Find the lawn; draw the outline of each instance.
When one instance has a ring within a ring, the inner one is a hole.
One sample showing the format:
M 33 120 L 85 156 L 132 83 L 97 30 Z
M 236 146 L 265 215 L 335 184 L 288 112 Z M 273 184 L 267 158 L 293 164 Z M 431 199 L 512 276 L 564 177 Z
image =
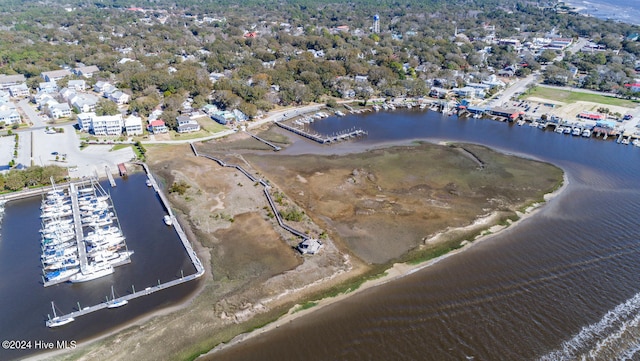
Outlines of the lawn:
M 542 87 L 539 86 L 532 89 L 527 93 L 523 95 L 523 98 L 535 97 L 553 100 L 568 103 L 574 103 L 578 101 L 582 101 L 608 105 L 619 106 L 630 108 L 634 108 L 639 105 L 637 101 L 596 94 L 570 91 L 561 89 Z

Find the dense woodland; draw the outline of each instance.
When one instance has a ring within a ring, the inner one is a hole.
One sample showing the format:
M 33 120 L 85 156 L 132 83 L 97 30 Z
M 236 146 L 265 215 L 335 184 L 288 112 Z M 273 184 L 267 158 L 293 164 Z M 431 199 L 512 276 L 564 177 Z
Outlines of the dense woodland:
M 118 1 L 25 2 L 15 0 L 0 3 L 0 73 L 26 75 L 29 87 L 36 89 L 41 80 L 40 73 L 79 63 L 98 66 L 101 72 L 89 81 L 108 80 L 132 95 L 129 110 L 145 116 L 159 105 L 171 126 L 187 98 L 192 99 L 194 109 L 208 103 L 239 109 L 251 117 L 276 106 L 318 102 L 332 102 L 350 89 L 358 100 L 372 97 L 423 96 L 434 85 L 450 87 L 484 79 L 493 72 L 511 65 L 518 67 L 516 75 L 524 76 L 545 66 L 544 75 L 547 82 L 632 95 L 624 84 L 634 82 L 640 53 L 640 42 L 626 39 L 629 34 L 640 32 L 637 26 L 559 12 L 556 2 L 480 1 L 386 1 L 354 0 L 346 3 L 333 0 L 296 0 L 276 2 L 266 0 L 199 2 L 190 0 L 141 2 Z M 607 47 L 607 51 L 591 54 L 578 52 L 553 63 L 559 54 L 553 51 L 517 54 L 513 47 L 490 44 L 485 24 L 495 26 L 495 38 L 515 37 L 524 41 L 554 31 L 564 37 L 585 37 Z M 380 15 L 380 33 L 371 30 L 373 14 Z M 215 83 L 210 80 L 209 73 L 223 74 Z M 349 26 L 349 31 L 337 31 L 337 26 Z M 145 8 L 145 12 L 130 10 L 131 6 Z M 122 57 L 135 60 L 121 64 Z M 356 76 L 366 77 L 366 81 L 356 81 Z M 577 67 L 576 77 L 569 71 Z

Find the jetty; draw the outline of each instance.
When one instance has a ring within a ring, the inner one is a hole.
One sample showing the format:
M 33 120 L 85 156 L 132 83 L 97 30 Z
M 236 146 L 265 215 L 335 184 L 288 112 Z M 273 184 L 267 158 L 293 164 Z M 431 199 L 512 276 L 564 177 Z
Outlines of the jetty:
M 54 322 L 51 318 L 45 322 L 47 327 L 55 327 L 55 321 L 60 322 L 62 320 L 74 319 L 81 316 L 107 308 L 109 304 L 132 300 L 141 297 L 181 284 L 200 278 L 205 273 L 205 269 L 198 257 L 186 235 L 172 211 L 168 200 L 158 185 L 146 163 L 136 163 L 143 167 L 151 183 L 153 188 L 158 195 L 165 209 L 169 214 L 172 220 L 172 226 L 178 235 L 197 273 L 185 276 L 181 274 L 179 278 L 162 283 L 158 280 L 158 284 L 136 291 L 133 285 L 131 293 L 118 298 L 108 300 L 95 305 L 82 308 L 78 306 L 77 310 L 67 314 L 57 316 Z
M 317 134 L 312 133 L 301 129 L 290 126 L 281 122 L 275 122 L 276 125 L 293 133 L 321 144 L 328 144 L 349 139 L 363 137 L 369 134 L 362 129 L 353 129 L 340 132 L 335 134 L 331 136 L 325 136 Z

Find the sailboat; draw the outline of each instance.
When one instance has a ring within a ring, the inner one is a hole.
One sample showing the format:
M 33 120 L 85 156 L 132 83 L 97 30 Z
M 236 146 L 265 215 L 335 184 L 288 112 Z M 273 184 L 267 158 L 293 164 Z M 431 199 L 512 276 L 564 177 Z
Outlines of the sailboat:
M 128 304 L 128 300 L 124 299 L 117 300 L 115 299 L 114 288 L 112 284 L 111 289 L 111 299 L 110 301 L 107 296 L 107 300 L 107 308 L 117 308 L 125 305 Z
M 46 326 L 51 328 L 56 327 L 62 326 L 72 322 L 75 320 L 73 317 L 69 317 L 61 318 L 61 316 L 57 316 L 55 308 L 53 301 L 52 300 L 51 304 L 54 317 L 49 319 L 50 320 L 46 321 Z

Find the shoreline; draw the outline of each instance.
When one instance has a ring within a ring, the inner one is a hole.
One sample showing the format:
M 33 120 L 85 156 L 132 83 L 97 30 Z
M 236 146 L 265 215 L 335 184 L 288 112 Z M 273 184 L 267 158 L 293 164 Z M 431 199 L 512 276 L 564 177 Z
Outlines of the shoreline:
M 489 230 L 490 234 L 479 234 L 471 241 L 466 243 L 461 247 L 443 255 L 414 265 L 407 263 L 397 263 L 378 274 L 379 278 L 370 279 L 362 283 L 358 288 L 347 293 L 312 301 L 318 303 L 307 309 L 300 309 L 300 304 L 295 304 L 283 315 L 264 325 L 248 333 L 239 334 L 226 343 L 221 343 L 197 357 L 211 355 L 218 351 L 243 342 L 263 333 L 277 328 L 281 325 L 308 314 L 312 312 L 345 299 L 364 290 L 385 284 L 417 272 L 442 260 L 465 250 L 474 244 L 487 239 L 491 236 L 534 215 L 544 205 L 567 188 L 568 182 L 567 175 L 564 171 L 562 185 L 550 193 L 544 195 L 544 202 L 531 204 L 523 213 L 516 211 L 519 219 L 505 226 L 497 224 L 482 228 L 492 221 L 496 222 L 495 214 L 480 217 L 467 226 L 444 230 L 430 238 L 426 242 L 433 241 L 438 237 L 447 233 L 475 227 Z M 97 343 L 117 334 L 131 327 L 139 326 L 158 316 L 164 316 L 186 308 L 193 303 L 206 287 L 209 280 L 213 277 L 210 269 L 200 282 L 195 291 L 182 302 L 144 315 L 130 322 L 125 323 L 115 329 L 82 341 L 82 345 L 71 353 L 67 350 L 60 350 L 29 356 L 25 360 L 39 360 L 71 356 L 74 351 L 78 352 L 78 358 L 86 357 Z M 295 300 L 304 297 L 306 291 L 312 287 L 322 290 L 332 286 L 346 282 L 344 277 L 357 270 L 350 269 L 345 272 L 335 273 L 318 283 L 308 284 L 301 288 L 284 290 L 281 294 L 273 296 L 268 300 L 257 300 L 258 303 L 276 301 L 282 298 L 291 297 Z M 193 245 L 204 264 L 208 264 L 210 256 L 201 242 L 196 239 Z M 402 141 L 400 145 L 410 145 L 416 142 L 424 141 L 436 144 L 447 145 L 459 141 L 437 141 L 418 138 L 410 140 Z M 374 146 L 366 145 L 365 149 L 383 148 L 400 144 L 392 141 L 382 143 Z M 484 145 L 498 152 L 523 157 L 523 155 Z M 366 151 L 364 149 L 349 149 L 347 153 Z M 355 280 L 360 277 L 356 271 Z M 524 158 L 534 159 L 525 155 Z M 188 232 L 192 232 L 190 227 Z
M 515 211 L 519 218 L 507 225 L 494 224 L 485 229 L 491 233 L 485 235 L 480 234 L 471 241 L 465 241 L 463 246 L 438 257 L 414 265 L 407 263 L 395 263 L 381 273 L 382 277 L 366 280 L 357 289 L 331 297 L 327 297 L 317 300 L 310 301 L 316 304 L 312 307 L 305 309 L 299 309 L 301 305 L 297 304 L 290 308 L 286 314 L 267 324 L 250 332 L 238 335 L 226 343 L 221 343 L 209 351 L 199 355 L 196 359 L 213 355 L 217 352 L 242 343 L 255 337 L 278 328 L 285 324 L 328 306 L 344 300 L 351 296 L 372 288 L 384 285 L 425 269 L 447 258 L 462 252 L 498 234 L 502 231 L 518 225 L 543 210 L 544 206 L 564 192 L 570 183 L 567 174 L 564 170 L 562 184 L 557 189 L 543 195 L 544 202 L 537 202 L 530 205 L 522 212 Z M 425 244 L 433 241 L 449 232 L 474 229 L 495 220 L 497 213 L 494 212 L 486 216 L 477 218 L 472 224 L 443 231 L 426 240 Z

